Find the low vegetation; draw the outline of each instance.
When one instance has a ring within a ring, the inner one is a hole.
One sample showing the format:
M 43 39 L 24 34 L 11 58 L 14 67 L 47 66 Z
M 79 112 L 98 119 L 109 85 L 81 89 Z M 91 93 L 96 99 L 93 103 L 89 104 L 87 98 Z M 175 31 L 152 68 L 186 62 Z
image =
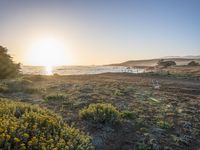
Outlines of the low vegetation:
M 79 112 L 79 114 L 81 118 L 95 123 L 110 124 L 114 124 L 120 121 L 121 117 L 120 118 L 120 113 L 115 107 L 110 104 L 103 104 L 100 103 L 96 104 L 90 104 L 89 107 L 87 107 L 83 109 Z
M 121 114 L 121 117 L 125 119 L 131 119 L 129 120 L 136 119 L 136 115 L 135 112 L 126 110 L 125 112 L 124 110 Z
M 144 143 L 137 143 L 136 149 L 139 150 L 151 150 L 151 147 L 148 145 Z
M 33 106 L 19 102 L 12 102 L 9 100 L 2 100 L 1 98 L 0 103 L 1 106 L 0 111 L 0 149 L 7 150 L 30 150 L 34 149 L 47 150 L 91 150 L 94 148 L 91 144 L 91 138 L 78 130 L 70 127 L 64 123 L 60 117 L 45 109 L 41 109 L 35 106 Z
M 35 76 L 27 75 L 14 79 L 6 79 L 0 81 L 0 96 L 10 98 L 12 102 L 6 101 L 6 111 L 5 108 L 5 101 L 0 103 L 2 112 L 0 122 L 3 144 L 12 148 L 16 145 L 16 149 L 23 149 L 25 144 L 26 149 L 41 149 L 42 144 L 44 149 L 51 149 L 50 138 L 54 141 L 52 146 L 58 149 L 60 141 L 55 135 L 60 132 L 66 132 L 66 136 L 75 140 L 67 140 L 75 143 L 81 143 L 84 150 L 89 149 L 92 144 L 96 150 L 108 149 L 112 150 L 119 149 L 138 149 L 142 150 L 155 149 L 170 149 L 181 150 L 192 149 L 196 150 L 200 147 L 199 130 L 199 114 L 200 106 L 199 102 L 200 90 L 200 82 L 192 77 L 188 79 L 176 76 L 170 72 L 170 74 L 164 74 L 160 75 L 155 73 L 135 74 L 112 74 L 112 73 L 97 75 L 65 76 L 56 77 L 52 76 Z M 40 148 L 29 148 L 28 142 L 34 137 L 40 141 Z M 178 65 L 173 67 L 163 68 L 161 70 L 174 69 L 180 69 Z M 34 104 L 38 104 L 37 106 L 16 102 L 17 100 Z M 91 143 L 89 137 L 79 131 L 91 134 L 92 139 Z M 27 91 L 28 88 L 37 89 L 32 93 Z M 62 135 L 59 135 L 61 140 L 66 138 Z M 199 67 L 194 67 L 182 66 L 191 69 Z M 155 83 L 159 84 L 159 88 L 155 88 Z M 53 113 L 61 115 L 62 119 Z M 12 132 L 12 126 L 17 129 Z M 27 133 L 29 137 L 27 143 L 26 140 Z M 0 149 L 6 150 L 6 148 L 0 147 Z M 41 135 L 45 140 L 39 138 Z M 26 121 L 28 115 L 30 119 Z M 54 113 L 47 111 L 52 110 Z M 81 139 L 77 142 L 77 138 Z M 30 127 L 27 127 L 27 122 Z M 74 150 L 78 149 L 75 146 Z M 73 129 L 69 125 L 74 127 Z
M 45 98 L 46 102 L 51 103 L 55 103 L 60 102 L 61 103 L 67 100 L 67 96 L 61 95 L 62 94 L 59 94 L 55 95 L 50 95 Z
M 28 94 L 32 94 L 36 93 L 38 94 L 43 92 L 43 90 L 39 88 L 35 88 L 33 85 L 33 82 L 30 80 L 25 79 L 21 78 L 15 78 L 17 79 L 7 80 L 6 80 L 2 82 L 0 82 L 0 92 L 9 94 L 13 93 L 22 92 Z

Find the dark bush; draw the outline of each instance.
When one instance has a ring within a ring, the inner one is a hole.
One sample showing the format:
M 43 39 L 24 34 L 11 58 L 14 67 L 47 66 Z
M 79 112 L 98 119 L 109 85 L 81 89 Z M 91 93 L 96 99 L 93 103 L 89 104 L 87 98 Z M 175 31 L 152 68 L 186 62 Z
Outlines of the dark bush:
M 8 50 L 4 47 L 0 46 L 0 79 L 10 78 L 15 77 L 20 73 L 20 64 L 15 64 L 12 59 L 12 58 L 7 52 Z
M 190 66 L 199 66 L 200 64 L 198 62 L 192 61 L 187 64 Z
M 165 61 L 162 59 L 158 61 L 158 66 L 168 67 L 171 66 L 175 66 L 176 64 L 176 62 L 174 61 L 169 61 L 171 60 Z

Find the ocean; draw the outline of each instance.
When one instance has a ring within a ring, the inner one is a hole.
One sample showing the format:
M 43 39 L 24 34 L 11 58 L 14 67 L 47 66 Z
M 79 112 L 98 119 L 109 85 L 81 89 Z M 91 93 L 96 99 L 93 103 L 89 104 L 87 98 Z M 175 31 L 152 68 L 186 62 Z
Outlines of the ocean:
M 128 67 L 118 66 L 61 66 L 53 67 L 47 66 L 49 67 L 39 66 L 22 66 L 22 68 L 21 70 L 23 74 L 43 75 L 51 75 L 55 74 L 64 75 L 76 75 L 93 74 L 110 73 L 121 73 L 125 72 L 130 73 L 141 73 L 146 71 L 143 69 L 132 68 Z

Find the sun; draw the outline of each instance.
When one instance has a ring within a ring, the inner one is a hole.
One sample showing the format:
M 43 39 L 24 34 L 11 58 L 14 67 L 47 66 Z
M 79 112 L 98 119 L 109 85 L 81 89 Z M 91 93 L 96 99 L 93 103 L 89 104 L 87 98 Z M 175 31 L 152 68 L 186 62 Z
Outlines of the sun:
M 41 38 L 34 41 L 27 53 L 27 62 L 28 60 L 29 64 L 34 65 L 44 66 L 49 68 L 55 66 L 64 65 L 68 65 L 70 62 L 71 61 L 69 52 L 68 51 L 64 45 L 64 43 L 57 39 L 49 37 L 45 38 Z

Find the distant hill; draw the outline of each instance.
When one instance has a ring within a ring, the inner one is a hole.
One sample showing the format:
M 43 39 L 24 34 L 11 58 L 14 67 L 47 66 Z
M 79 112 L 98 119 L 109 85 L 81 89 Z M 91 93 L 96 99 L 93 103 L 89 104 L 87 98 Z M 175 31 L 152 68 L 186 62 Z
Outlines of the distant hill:
M 194 61 L 199 62 L 200 64 L 200 56 L 193 56 L 177 57 L 179 56 L 174 57 L 170 56 L 172 57 L 167 57 L 158 59 L 154 59 L 142 60 L 131 60 L 124 62 L 116 64 L 110 64 L 116 66 L 120 66 L 135 67 L 135 66 L 138 67 L 145 67 L 156 66 L 158 61 L 161 59 L 175 61 L 177 65 L 187 65 L 189 62 Z
M 163 59 L 170 58 L 179 58 L 192 59 L 200 59 L 200 54 L 199 56 L 189 55 L 187 56 L 169 56 L 163 57 Z

